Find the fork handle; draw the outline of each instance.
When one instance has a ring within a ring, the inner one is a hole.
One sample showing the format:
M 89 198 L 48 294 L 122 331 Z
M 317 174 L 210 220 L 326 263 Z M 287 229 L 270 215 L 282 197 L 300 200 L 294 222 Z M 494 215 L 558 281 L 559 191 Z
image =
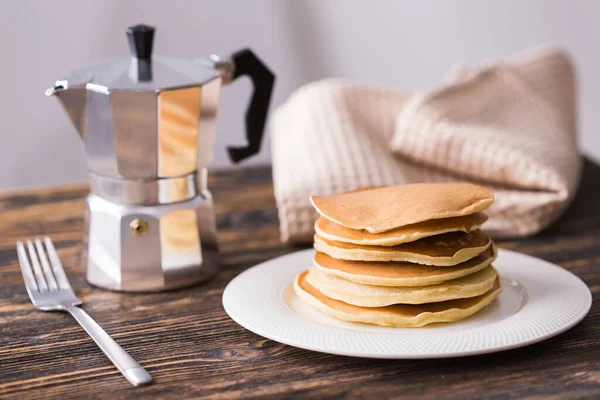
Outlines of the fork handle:
M 74 306 L 70 306 L 64 309 L 70 313 L 85 330 L 110 360 L 134 387 L 152 382 L 152 378 L 146 370 L 142 367 L 117 343 L 103 330 L 101 326 L 92 319 L 85 311 L 78 307 Z

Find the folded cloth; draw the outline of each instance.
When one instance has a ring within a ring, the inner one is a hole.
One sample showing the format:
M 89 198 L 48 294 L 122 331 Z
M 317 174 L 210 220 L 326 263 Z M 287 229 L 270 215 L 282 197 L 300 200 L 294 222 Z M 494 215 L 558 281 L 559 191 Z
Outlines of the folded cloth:
M 364 187 L 419 182 L 471 181 L 493 188 L 497 202 L 489 209 L 489 220 L 483 228 L 494 237 L 513 237 L 534 234 L 545 228 L 557 218 L 573 198 L 579 182 L 582 161 L 577 146 L 575 83 L 573 67 L 567 55 L 559 50 L 539 50 L 522 55 L 516 63 L 495 62 L 476 68 L 458 67 L 448 81 L 437 88 L 411 93 L 404 91 L 366 86 L 339 80 L 320 81 L 302 87 L 275 111 L 271 122 L 274 189 L 279 215 L 282 241 L 312 243 L 313 225 L 318 216 L 309 202 L 309 195 L 327 195 Z

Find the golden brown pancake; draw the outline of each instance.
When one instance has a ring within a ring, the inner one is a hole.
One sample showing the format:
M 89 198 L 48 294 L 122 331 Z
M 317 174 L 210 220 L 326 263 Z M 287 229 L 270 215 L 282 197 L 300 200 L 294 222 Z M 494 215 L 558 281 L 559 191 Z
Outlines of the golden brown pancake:
M 455 266 L 426 266 L 404 262 L 370 262 L 339 260 L 317 251 L 314 260 L 314 267 L 331 275 L 359 283 L 383 286 L 419 286 L 434 285 L 448 280 L 455 279 L 480 271 L 490 265 L 496 257 L 495 247 L 493 243 L 488 249 L 471 259 Z
M 454 322 L 465 318 L 475 313 L 491 303 L 499 294 L 501 289 L 498 277 L 492 289 L 484 294 L 479 296 L 442 302 L 416 305 L 399 304 L 382 307 L 362 307 L 348 304 L 341 301 L 332 299 L 326 296 L 311 285 L 305 280 L 307 271 L 303 271 L 295 280 L 294 287 L 296 294 L 302 299 L 317 309 L 329 315 L 343 320 L 394 327 L 420 327 L 431 323 L 448 322 Z
M 435 219 L 401 227 L 380 233 L 371 233 L 365 230 L 354 230 L 338 224 L 324 217 L 320 217 L 315 224 L 315 230 L 318 235 L 325 239 L 349 243 L 364 245 L 391 246 L 403 243 L 412 242 L 427 237 L 451 232 L 460 231 L 468 233 L 476 229 L 487 220 L 487 216 L 483 213 L 480 212 L 459 217 Z
M 324 239 L 318 235 L 314 236 L 314 248 L 334 258 L 357 261 L 373 261 L 380 262 L 395 261 L 408 262 L 427 265 L 448 266 L 453 266 L 469 260 L 486 250 L 491 244 L 490 238 L 478 229 L 470 233 L 454 232 L 429 237 L 413 242 L 401 244 L 394 246 L 381 246 L 359 245 Z
M 310 200 L 317 211 L 324 217 L 338 224 L 354 230 L 365 230 L 371 233 L 378 233 L 388 231 L 400 227 L 430 220 L 462 216 L 476 213 L 489 207 L 494 200 L 492 191 L 482 186 L 464 182 L 454 182 L 450 183 L 422 183 L 391 186 L 362 190 L 327 196 L 311 196 Z
M 392 287 L 369 285 L 354 282 L 330 275 L 312 267 L 306 276 L 307 282 L 326 296 L 350 304 L 365 307 L 380 307 L 397 304 L 421 304 L 439 302 L 482 295 L 492 289 L 498 275 L 492 265 L 473 274 L 435 285 L 406 287 Z

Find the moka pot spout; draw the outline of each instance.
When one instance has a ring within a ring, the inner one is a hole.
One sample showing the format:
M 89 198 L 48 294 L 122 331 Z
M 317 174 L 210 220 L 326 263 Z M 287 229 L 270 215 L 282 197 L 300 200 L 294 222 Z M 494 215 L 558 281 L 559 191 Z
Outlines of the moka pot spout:
M 49 88 L 45 91 L 46 96 L 57 96 L 62 106 L 83 141 L 85 134 L 86 106 L 87 104 L 87 89 L 84 87 L 69 88 L 66 81 L 57 81 L 55 86 Z

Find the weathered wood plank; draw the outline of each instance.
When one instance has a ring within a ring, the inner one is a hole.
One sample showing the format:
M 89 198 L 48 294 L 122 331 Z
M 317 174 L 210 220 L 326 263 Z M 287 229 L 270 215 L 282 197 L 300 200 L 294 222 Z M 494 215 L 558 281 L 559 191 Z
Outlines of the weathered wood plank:
M 84 199 L 88 189 L 83 185 L 63 188 L 44 188 L 0 196 L 0 397 L 24 399 L 90 397 L 115 399 L 128 397 L 221 398 L 257 397 L 336 398 L 362 397 L 375 398 L 421 396 L 427 398 L 537 397 L 600 398 L 600 308 L 595 301 L 590 314 L 580 325 L 560 336 L 526 348 L 490 355 L 448 360 L 395 361 L 369 360 L 327 355 L 297 349 L 262 338 L 241 328 L 227 317 L 221 306 L 221 295 L 226 284 L 241 271 L 263 260 L 299 249 L 281 244 L 269 170 L 264 167 L 211 175 L 210 186 L 215 196 L 223 257 L 222 272 L 202 286 L 164 293 L 127 295 L 100 290 L 85 284 L 78 266 Z M 83 331 L 66 314 L 35 312 L 25 292 L 14 249 L 14 241 L 34 235 L 50 234 L 55 241 L 73 285 L 84 301 L 85 309 L 154 376 L 155 384 L 146 387 L 132 389 Z M 585 166 L 582 188 L 575 202 L 562 219 L 547 231 L 528 239 L 503 241 L 499 245 L 556 262 L 580 276 L 592 289 L 596 301 L 600 295 L 600 167 L 588 161 Z

